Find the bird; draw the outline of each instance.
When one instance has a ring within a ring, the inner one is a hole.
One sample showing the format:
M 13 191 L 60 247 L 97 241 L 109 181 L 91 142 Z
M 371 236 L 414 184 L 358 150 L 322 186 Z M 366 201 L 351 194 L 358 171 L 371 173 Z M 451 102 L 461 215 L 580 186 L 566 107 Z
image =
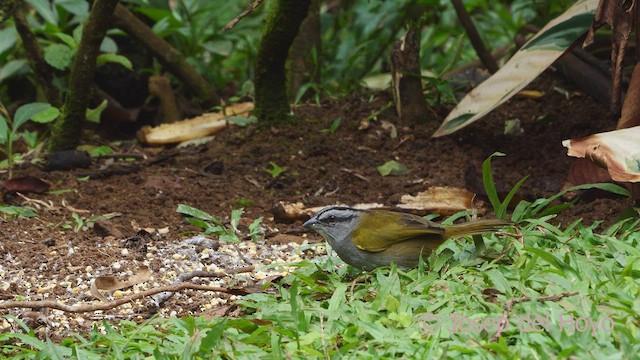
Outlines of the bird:
M 395 263 L 399 268 L 408 269 L 417 267 L 421 256 L 426 257 L 448 239 L 465 236 L 497 231 L 504 226 L 511 225 L 512 221 L 501 219 L 486 219 L 451 225 L 443 226 L 412 214 L 378 209 L 363 210 L 342 206 L 331 206 L 321 210 L 314 216 L 303 224 L 305 228 L 314 230 L 322 236 L 343 261 L 357 268 L 368 271 Z

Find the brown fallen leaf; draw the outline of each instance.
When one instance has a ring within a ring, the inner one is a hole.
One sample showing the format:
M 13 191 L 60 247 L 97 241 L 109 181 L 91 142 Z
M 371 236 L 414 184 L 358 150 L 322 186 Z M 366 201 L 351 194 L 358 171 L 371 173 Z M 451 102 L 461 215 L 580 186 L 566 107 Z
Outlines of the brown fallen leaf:
M 100 292 L 100 290 L 109 291 L 114 291 L 129 287 L 146 281 L 152 276 L 148 266 L 140 266 L 137 273 L 127 279 L 122 280 L 114 276 L 100 276 L 95 279 L 90 289 L 91 294 L 98 299 L 105 301 L 105 297 Z
M 424 191 L 419 193 L 414 196 L 410 195 L 403 195 L 397 207 L 402 209 L 422 211 L 437 213 L 445 215 L 450 215 L 460 211 L 471 209 L 473 208 L 473 201 L 475 197 L 474 193 L 464 188 L 446 187 L 431 187 Z
M 581 158 L 585 158 L 592 161 L 602 167 L 607 169 L 613 180 L 624 182 L 640 182 L 640 126 L 596 134 L 580 139 L 563 140 L 563 146 L 568 147 L 568 155 Z
M 150 145 L 160 145 L 180 142 L 205 137 L 213 134 L 221 130 L 226 127 L 228 117 L 247 114 L 253 111 L 254 104 L 250 102 L 234 104 L 225 108 L 224 112 L 207 113 L 195 118 L 153 127 L 145 126 L 139 131 L 138 136 L 140 142 Z
M 8 191 L 12 192 L 29 193 L 43 193 L 49 190 L 50 184 L 39 178 L 32 176 L 24 176 L 22 177 L 17 177 L 7 180 L 3 183 L 3 187 Z

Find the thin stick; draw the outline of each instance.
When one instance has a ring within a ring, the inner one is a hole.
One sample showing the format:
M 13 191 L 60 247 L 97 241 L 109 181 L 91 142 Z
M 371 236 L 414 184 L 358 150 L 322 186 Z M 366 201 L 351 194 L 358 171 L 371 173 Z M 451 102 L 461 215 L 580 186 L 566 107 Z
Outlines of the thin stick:
M 101 310 L 109 310 L 130 302 L 163 292 L 177 292 L 189 289 L 193 290 L 208 291 L 226 293 L 233 293 L 233 291 L 226 288 L 202 285 L 190 283 L 179 283 L 181 284 L 163 286 L 127 296 L 107 302 L 95 304 L 84 304 L 68 305 L 51 300 L 33 301 L 6 301 L 0 302 L 0 309 L 21 308 L 29 308 L 34 309 L 49 308 L 71 313 L 76 313 L 91 312 Z
M 183 274 L 179 276 L 177 281 L 176 281 L 170 286 L 176 286 L 182 283 L 185 283 L 196 277 L 204 278 L 219 277 L 224 277 L 231 274 L 235 274 L 251 272 L 256 268 L 253 266 L 247 266 L 235 269 L 227 270 L 223 272 L 213 272 L 198 270 Z M 168 300 L 175 294 L 175 291 L 165 291 L 152 297 L 155 306 L 159 308 Z
M 223 29 L 223 31 L 228 31 L 232 29 L 241 19 L 245 17 L 261 4 L 263 0 L 254 0 L 254 2 L 247 7 L 244 11 L 235 18 L 228 23 Z

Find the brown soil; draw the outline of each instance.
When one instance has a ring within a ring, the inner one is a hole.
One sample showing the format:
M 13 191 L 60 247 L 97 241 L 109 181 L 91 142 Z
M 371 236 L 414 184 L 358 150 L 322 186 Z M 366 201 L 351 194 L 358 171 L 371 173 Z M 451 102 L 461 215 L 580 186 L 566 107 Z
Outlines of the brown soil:
M 265 216 L 264 224 L 272 234 L 277 230 L 289 234 L 288 240 L 300 239 L 300 223 L 280 224 L 274 222 L 270 212 L 277 201 L 300 202 L 312 207 L 334 204 L 379 203 L 392 206 L 405 194 L 414 194 L 431 186 L 456 186 L 482 194 L 481 165 L 486 157 L 497 151 L 507 155 L 493 160 L 493 174 L 499 188 L 507 192 L 522 176 L 531 175 L 520 192 L 526 199 L 553 195 L 563 187 L 571 159 L 561 144 L 563 139 L 580 137 L 614 127 L 605 107 L 551 76 L 546 76 L 529 87 L 546 93 L 539 99 L 516 97 L 480 121 L 450 136 L 432 140 L 433 127 L 399 125 L 392 109 L 383 113 L 364 130 L 359 129 L 360 122 L 391 101 L 385 93 L 369 97 L 351 96 L 343 100 L 332 100 L 319 105 L 301 105 L 294 108 L 297 119 L 294 126 L 265 130 L 254 128 L 229 127 L 217 135 L 214 141 L 201 146 L 181 149 L 122 148 L 123 153 L 138 151 L 148 155 L 150 160 L 131 163 L 117 162 L 110 165 L 101 160 L 88 169 L 47 172 L 32 165 L 17 169 L 16 176 L 33 175 L 46 180 L 55 190 L 66 189 L 73 190 L 59 194 L 27 195 L 31 198 L 53 203 L 54 210 L 39 209 L 37 218 L 4 220 L 0 229 L 0 258 L 7 262 L 1 281 L 22 270 L 22 278 L 60 279 L 88 272 L 87 265 L 95 270 L 92 275 L 104 275 L 103 268 L 118 273 L 112 265 L 124 257 L 122 250 L 131 244 L 121 240 L 132 237 L 141 228 L 168 228 L 168 233 L 153 240 L 155 248 L 169 247 L 192 235 L 184 232 L 195 230 L 176 211 L 177 204 L 188 204 L 223 219 L 228 217 L 232 209 L 246 207 L 245 217 L 250 219 Z M 588 224 L 599 219 L 610 223 L 632 202 L 621 198 L 602 198 L 579 202 L 560 216 L 556 221 L 566 224 L 580 217 Z M 79 213 L 86 221 L 90 216 L 116 213 L 120 215 L 91 228 L 75 232 L 64 225 L 73 225 L 71 208 L 87 211 Z M 37 292 L 20 282 L 11 286 L 2 298 L 29 294 L 30 299 L 55 298 L 65 294 L 56 288 Z M 393 158 L 410 168 L 406 175 L 381 177 L 375 168 Z M 524 133 L 520 135 L 504 135 L 504 122 L 511 119 L 520 119 Z M 274 179 L 266 170 L 271 161 L 287 170 Z M 382 124 L 383 120 L 397 125 L 397 137 L 392 138 Z M 342 122 L 334 133 L 325 131 L 338 116 Z M 572 94 L 568 99 L 553 87 L 565 88 Z M 22 198 L 13 198 L 13 202 L 22 203 Z M 85 175 L 93 175 L 87 180 L 80 180 Z M 89 300 L 87 295 L 74 300 Z

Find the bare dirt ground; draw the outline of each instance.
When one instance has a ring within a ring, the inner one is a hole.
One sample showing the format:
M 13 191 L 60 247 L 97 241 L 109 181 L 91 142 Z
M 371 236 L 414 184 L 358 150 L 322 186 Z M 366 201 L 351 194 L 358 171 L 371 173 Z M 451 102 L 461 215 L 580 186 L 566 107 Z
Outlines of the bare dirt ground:
M 0 299 L 52 299 L 70 304 L 94 301 L 88 291 L 92 279 L 100 275 L 133 273 L 140 264 L 147 264 L 154 275 L 152 286 L 172 283 L 181 273 L 197 269 L 216 270 L 255 265 L 256 271 L 208 281 L 221 286 L 250 286 L 279 271 L 264 266 L 276 260 L 286 262 L 324 253 L 322 247 L 307 246 L 306 242 L 320 242 L 315 234 L 303 235 L 300 222 L 289 224 L 275 223 L 271 211 L 276 202 L 301 202 L 311 207 L 333 204 L 380 203 L 393 206 L 403 194 L 414 194 L 431 186 L 453 186 L 468 189 L 482 196 L 481 164 L 486 157 L 497 151 L 507 155 L 493 160 L 494 177 L 500 190 L 507 191 L 523 176 L 531 175 L 519 194 L 529 199 L 556 194 L 563 187 L 571 159 L 560 143 L 563 139 L 580 137 L 615 127 L 605 107 L 549 73 L 529 88 L 546 92 L 542 98 L 516 97 L 480 121 L 448 137 L 434 139 L 430 137 L 435 126 L 406 126 L 399 124 L 392 109 L 383 113 L 365 129 L 359 129 L 361 121 L 388 104 L 391 99 L 385 94 L 377 94 L 372 98 L 353 95 L 341 100 L 330 100 L 318 105 L 305 104 L 293 108 L 297 118 L 294 125 L 277 129 L 261 129 L 254 127 L 229 127 L 216 135 L 215 140 L 199 147 L 183 148 L 143 148 L 138 145 L 123 146 L 117 151 L 146 153 L 148 161 L 106 163 L 98 160 L 90 169 L 47 172 L 36 166 L 18 167 L 15 176 L 32 175 L 50 182 L 52 190 L 71 190 L 57 194 L 27 194 L 29 198 L 50 202 L 49 210 L 41 205 L 36 218 L 0 220 Z M 245 207 L 245 224 L 260 216 L 269 235 L 264 242 L 228 246 L 206 245 L 192 246 L 183 242 L 198 233 L 176 210 L 177 204 L 186 204 L 226 220 L 233 208 Z M 88 330 L 93 320 L 120 318 L 140 320 L 151 315 L 143 300 L 134 305 L 110 311 L 69 316 L 58 311 L 44 313 L 47 319 L 37 319 L 36 324 L 47 333 L 58 333 L 67 329 Z M 166 316 L 191 314 L 218 316 L 230 312 L 234 296 L 192 292 L 170 299 L 159 313 Z M 599 198 L 580 201 L 556 219 L 565 225 L 580 217 L 588 224 L 599 219 L 609 225 L 632 201 L 622 198 Z M 410 171 L 402 176 L 381 177 L 375 167 L 394 159 L 406 165 Z M 523 131 L 522 135 L 504 135 L 504 123 L 519 118 Z M 265 169 L 271 168 L 270 161 L 286 170 L 274 179 Z M 72 230 L 77 223 L 71 218 L 74 209 L 85 222 L 84 229 Z M 148 236 L 134 237 L 142 227 L 162 231 Z M 92 226 L 91 216 L 117 214 Z M 335 132 L 325 131 L 338 116 L 342 122 Z M 396 125 L 397 137 L 381 124 L 384 120 Z M 20 204 L 25 199 L 5 195 L 5 201 Z M 4 320 L 4 329 L 18 330 L 17 324 Z M 28 318 L 23 310 L 0 311 Z M 553 88 L 563 88 L 571 95 L 567 97 Z M 304 245 L 289 245 L 290 240 Z

